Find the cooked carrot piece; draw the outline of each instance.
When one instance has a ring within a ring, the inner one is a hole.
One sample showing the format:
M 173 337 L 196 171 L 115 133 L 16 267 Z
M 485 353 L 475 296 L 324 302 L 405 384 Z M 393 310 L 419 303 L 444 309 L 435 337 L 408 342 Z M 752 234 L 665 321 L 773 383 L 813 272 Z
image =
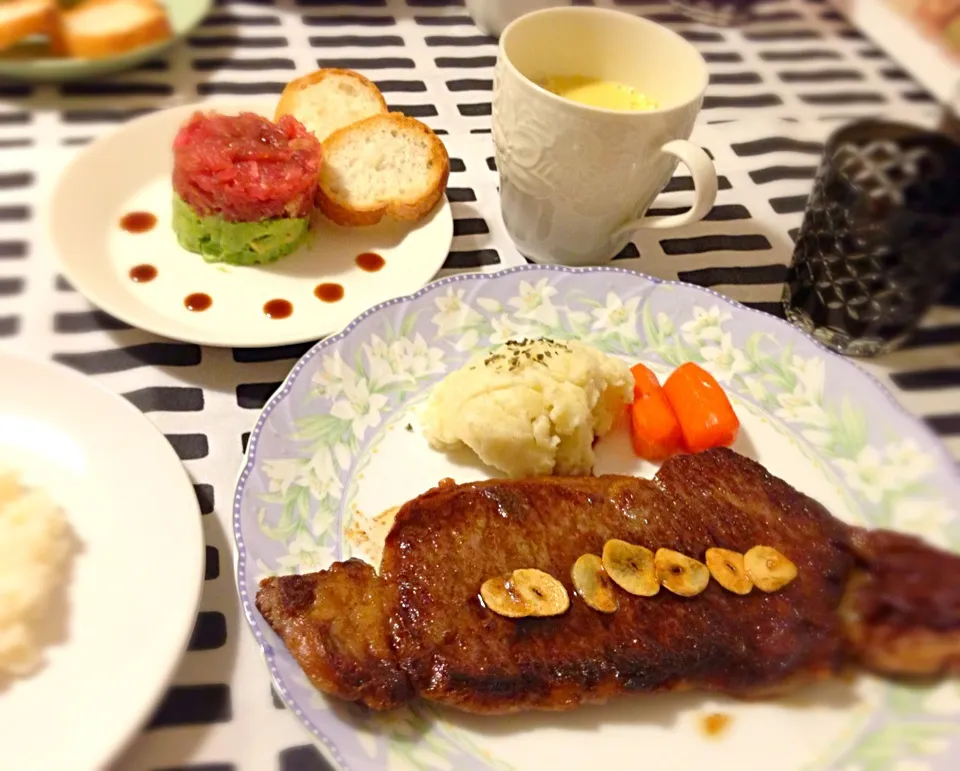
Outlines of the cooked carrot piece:
M 676 369 L 663 384 L 663 391 L 675 414 L 681 428 L 685 447 L 690 452 L 698 452 L 714 447 L 731 445 L 736 439 L 739 429 L 739 421 L 725 393 L 713 376 L 695 363 L 687 362 Z
M 635 399 L 661 390 L 662 387 L 655 373 L 643 364 L 639 363 L 630 368 L 635 381 L 634 390 Z
M 642 364 L 637 364 L 631 370 L 635 378 L 634 401 L 630 408 L 631 416 L 631 438 L 634 451 L 639 457 L 652 461 L 660 461 L 682 450 L 682 434 L 680 425 L 655 374 Z

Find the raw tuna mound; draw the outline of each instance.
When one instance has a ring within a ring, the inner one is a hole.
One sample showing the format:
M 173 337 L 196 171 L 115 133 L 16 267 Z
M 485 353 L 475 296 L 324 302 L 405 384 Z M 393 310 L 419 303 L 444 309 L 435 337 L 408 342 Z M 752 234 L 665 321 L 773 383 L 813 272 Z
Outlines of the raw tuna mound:
M 255 222 L 270 218 L 287 217 L 300 218 L 309 216 L 313 208 L 322 153 L 320 141 L 292 116 L 284 115 L 276 124 L 256 114 L 246 113 L 235 116 L 196 112 L 180 129 L 174 141 L 174 162 L 173 185 L 178 196 L 200 217 L 219 215 L 227 222 Z

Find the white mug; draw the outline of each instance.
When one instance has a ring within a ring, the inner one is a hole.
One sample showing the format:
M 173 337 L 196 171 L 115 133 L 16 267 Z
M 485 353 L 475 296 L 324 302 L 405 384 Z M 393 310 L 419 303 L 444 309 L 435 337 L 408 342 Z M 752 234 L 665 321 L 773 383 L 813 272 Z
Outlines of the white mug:
M 499 36 L 510 22 L 522 15 L 536 10 L 572 4 L 572 0 L 466 0 L 466 8 L 476 26 L 487 35 Z
M 616 255 L 639 228 L 679 228 L 701 220 L 710 210 L 716 198 L 718 176 L 706 151 L 689 140 L 708 82 L 708 69 L 698 50 L 669 29 L 631 14 L 593 7 L 562 7 L 532 12 L 511 22 L 501 35 L 494 77 L 492 135 L 500 181 L 501 209 L 506 229 L 522 254 L 536 262 L 569 265 L 602 264 Z M 657 102 L 657 110 L 621 111 L 588 106 L 562 98 L 537 85 L 546 76 L 578 75 L 626 84 Z M 690 211 L 668 216 L 642 216 L 674 173 L 678 160 L 688 167 L 694 182 L 694 201 Z

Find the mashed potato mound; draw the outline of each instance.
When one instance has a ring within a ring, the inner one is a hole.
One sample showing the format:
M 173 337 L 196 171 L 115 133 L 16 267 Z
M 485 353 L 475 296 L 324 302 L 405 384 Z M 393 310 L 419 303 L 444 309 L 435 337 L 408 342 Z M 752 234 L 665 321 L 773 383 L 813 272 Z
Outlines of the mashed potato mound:
M 41 491 L 23 489 L 16 474 L 0 471 L 0 677 L 30 675 L 40 667 L 43 657 L 36 627 L 47 609 L 52 595 L 63 579 L 72 542 L 67 520 L 53 501 Z
M 424 416 L 425 435 L 433 448 L 446 451 L 468 446 L 485 463 L 513 477 L 541 475 L 590 475 L 594 464 L 593 440 L 609 431 L 618 414 L 632 401 L 634 380 L 627 364 L 577 341 L 539 340 L 508 342 L 489 353 L 478 356 L 440 382 L 429 397 Z

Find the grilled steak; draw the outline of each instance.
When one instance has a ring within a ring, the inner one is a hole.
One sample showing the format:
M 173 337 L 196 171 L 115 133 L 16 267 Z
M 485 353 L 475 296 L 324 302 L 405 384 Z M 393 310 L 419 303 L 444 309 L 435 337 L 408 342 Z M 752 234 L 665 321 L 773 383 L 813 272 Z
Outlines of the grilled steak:
M 887 674 L 936 674 L 960 669 L 960 559 L 902 534 L 851 528 L 756 463 L 727 449 L 667 459 L 653 480 L 617 476 L 533 479 L 441 485 L 403 506 L 386 540 L 380 576 L 368 565 L 354 559 L 313 574 L 264 579 L 257 597 L 257 607 L 319 690 L 378 709 L 389 709 L 417 696 L 472 712 L 501 713 L 527 709 L 565 709 L 624 693 L 698 688 L 745 696 L 765 695 L 836 674 L 856 662 Z M 759 543 L 777 548 L 798 566 L 798 578 L 778 592 L 735 595 L 713 581 L 701 595 L 684 599 L 665 590 L 645 599 L 619 591 L 619 609 L 613 614 L 598 613 L 576 597 L 569 575 L 572 564 L 582 553 L 598 553 L 611 537 L 657 549 L 663 546 L 702 560 L 707 547 L 717 546 L 742 552 Z M 479 601 L 478 588 L 487 579 L 523 567 L 536 567 L 562 580 L 571 596 L 570 610 L 557 617 L 510 619 L 495 614 Z

